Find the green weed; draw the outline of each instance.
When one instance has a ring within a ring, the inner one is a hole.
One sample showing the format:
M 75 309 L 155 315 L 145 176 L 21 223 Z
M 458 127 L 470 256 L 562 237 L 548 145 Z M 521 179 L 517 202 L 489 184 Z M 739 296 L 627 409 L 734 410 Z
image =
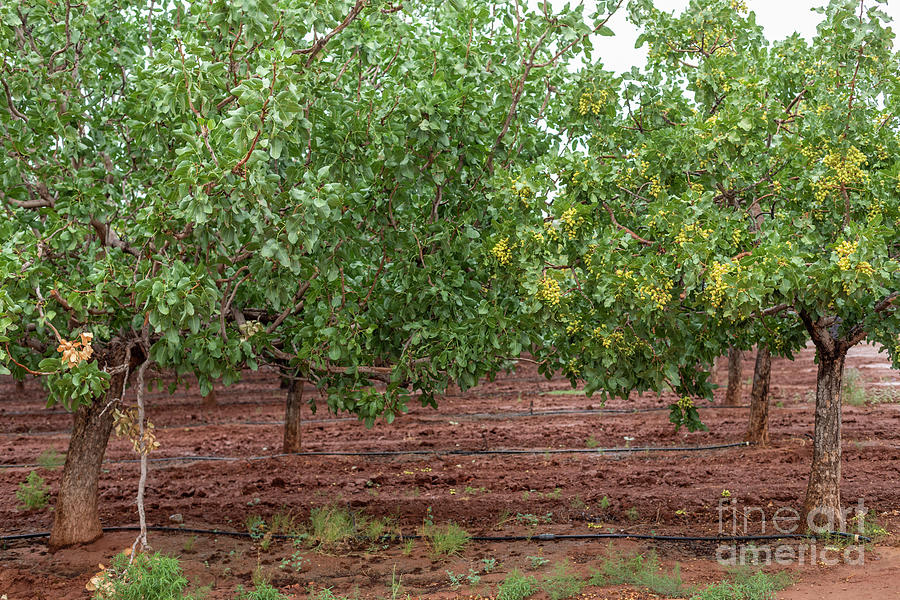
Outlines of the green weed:
M 540 556 L 527 556 L 526 558 L 529 562 L 532 569 L 537 569 L 549 563 L 549 559 L 539 555 Z
M 524 600 L 539 590 L 538 584 L 534 577 L 524 575 L 517 569 L 510 572 L 498 588 L 496 596 L 497 600 Z
M 356 528 L 354 517 L 348 510 L 333 506 L 326 506 L 313 509 L 310 514 L 310 523 L 311 527 L 310 542 L 321 547 L 331 547 L 348 542 L 355 536 Z
M 51 448 L 44 451 L 39 455 L 36 462 L 40 467 L 51 470 L 57 469 L 65 463 L 66 455 L 58 453 L 56 450 Z
M 245 591 L 241 588 L 238 589 L 238 600 L 290 600 L 289 597 L 282 593 L 267 582 L 263 581 L 257 581 L 254 585 L 254 589 Z
M 751 573 L 742 570 L 734 573 L 730 580 L 711 585 L 697 592 L 691 596 L 691 600 L 774 600 L 778 591 L 788 586 L 791 580 L 788 574 L 783 571 L 770 575 L 762 571 L 758 571 Z
M 197 597 L 184 593 L 189 582 L 184 576 L 178 559 L 157 553 L 152 555 L 142 554 L 135 556 L 133 561 L 123 554 L 119 554 L 114 557 L 111 566 L 102 577 L 93 596 L 93 600 L 167 600 L 172 598 L 187 599 Z
M 847 368 L 844 373 L 842 385 L 842 397 L 844 402 L 853 406 L 863 406 L 867 400 L 867 396 L 860 371 L 854 368 Z
M 648 589 L 654 593 L 667 597 L 686 597 L 692 593 L 693 589 L 684 585 L 680 573 L 680 568 L 677 564 L 671 575 L 661 571 L 661 567 L 655 553 L 651 552 L 645 555 L 639 554 L 630 556 L 614 553 L 602 562 L 599 569 L 594 570 L 589 581 L 590 585 L 598 586 L 619 585 L 631 585 Z
M 563 560 L 555 565 L 553 573 L 545 578 L 541 585 L 541 587 L 551 600 L 562 600 L 579 594 L 584 586 L 585 582 L 576 575 L 570 572 L 568 562 Z
M 35 510 L 44 508 L 49 503 L 49 491 L 45 481 L 36 471 L 31 471 L 27 477 L 25 482 L 20 483 L 18 489 L 15 493 L 16 498 L 23 503 L 17 507 L 20 510 Z
M 424 529 L 424 534 L 431 546 L 432 552 L 437 555 L 458 555 L 469 541 L 471 537 L 463 528 L 452 522 L 442 526 L 434 525 L 426 525 Z
M 587 438 L 585 445 L 588 449 L 593 449 L 598 447 L 599 445 L 599 441 L 592 435 Z

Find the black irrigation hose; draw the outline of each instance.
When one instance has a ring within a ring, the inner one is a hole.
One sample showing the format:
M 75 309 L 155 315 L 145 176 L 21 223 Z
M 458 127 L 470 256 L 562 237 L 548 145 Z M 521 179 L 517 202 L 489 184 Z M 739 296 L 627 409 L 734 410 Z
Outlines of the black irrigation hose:
M 533 535 L 489 536 L 471 536 L 469 540 L 481 542 L 548 541 L 602 539 L 634 539 L 670 542 L 738 542 L 787 539 L 825 539 L 836 537 L 855 541 L 872 542 L 869 537 L 843 532 L 828 532 L 824 534 L 791 534 L 769 535 L 717 536 L 681 536 L 623 533 L 557 534 L 548 533 Z M 247 532 L 159 526 L 147 526 L 148 531 L 171 533 L 210 535 L 258 539 L 260 535 Z M 37 532 L 39 533 L 16 534 L 0 536 L 0 543 L 49 537 L 51 532 Z M 104 533 L 141 531 L 139 526 L 115 526 L 103 528 Z M 423 539 L 423 535 L 398 535 L 399 540 L 416 540 Z M 279 534 L 269 534 L 272 539 L 296 539 L 295 535 Z
M 257 461 L 294 456 L 303 457 L 323 456 L 332 457 L 355 456 L 391 457 L 404 456 L 434 456 L 513 455 L 575 454 L 605 454 L 651 452 L 679 452 L 712 450 L 751 446 L 750 442 L 697 446 L 623 447 L 603 448 L 524 449 L 468 450 L 463 449 L 445 450 L 358 451 L 317 451 L 250 456 L 245 457 L 209 456 L 184 456 L 153 458 L 147 460 L 152 463 L 169 462 L 190 462 L 213 461 L 220 462 Z M 36 468 L 43 465 L 36 464 L 0 464 L 0 469 L 23 468 Z M 120 464 L 139 463 L 141 459 L 120 459 L 116 460 L 105 460 L 103 464 Z
M 635 414 L 664 411 L 669 411 L 670 407 L 646 407 L 631 409 L 554 409 L 534 411 L 517 411 L 494 413 L 465 413 L 426 415 L 407 415 L 411 418 L 428 421 L 439 421 L 447 419 L 488 419 L 519 418 L 536 416 L 550 416 L 588 414 Z M 193 424 L 158 426 L 158 430 L 234 425 L 284 425 L 284 420 L 275 420 L 271 421 L 250 421 L 206 422 Z M 71 429 L 42 432 L 0 432 L 0 435 L 15 436 L 44 436 L 69 433 Z M 359 421 L 353 417 L 319 419 L 304 419 L 301 423 L 329 423 L 353 421 Z M 747 409 L 750 405 L 735 405 L 733 406 L 714 406 L 702 407 L 698 410 L 719 409 Z M 11 415 L 16 413 L 5 413 L 5 415 Z

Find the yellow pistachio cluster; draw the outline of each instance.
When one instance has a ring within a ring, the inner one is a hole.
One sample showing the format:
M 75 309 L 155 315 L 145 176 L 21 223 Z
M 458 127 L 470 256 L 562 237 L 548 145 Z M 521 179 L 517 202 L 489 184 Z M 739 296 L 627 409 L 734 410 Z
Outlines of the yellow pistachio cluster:
M 513 179 L 511 183 L 512 185 L 512 190 L 514 194 L 523 204 L 527 206 L 528 202 L 533 196 L 533 192 L 527 183 L 521 182 L 517 179 Z
M 596 91 L 596 98 L 594 93 L 590 92 L 583 92 L 579 100 L 578 113 L 584 116 L 591 112 L 594 115 L 598 115 L 608 98 L 608 92 L 603 89 Z
M 512 246 L 510 246 L 508 237 L 505 237 L 498 241 L 493 247 L 491 251 L 492 255 L 497 259 L 500 264 L 505 266 L 511 263 Z
M 688 396 L 682 396 L 676 403 L 679 408 L 683 411 L 687 411 L 695 406 L 693 400 Z
M 574 335 L 582 330 L 582 320 L 578 317 L 572 317 L 567 320 L 566 331 L 567 335 Z
M 715 260 L 709 268 L 709 284 L 706 291 L 709 297 L 711 306 L 715 308 L 720 307 L 725 295 L 728 285 L 724 280 L 724 276 L 731 270 L 731 265 L 727 263 L 720 263 Z
M 865 276 L 871 276 L 875 273 L 874 269 L 868 261 L 860 261 L 856 266 L 857 272 Z
M 835 173 L 834 179 L 836 184 L 849 184 L 863 182 L 868 179 L 868 174 L 863 168 L 867 162 L 866 156 L 853 145 L 845 154 L 835 151 L 830 152 L 825 155 L 823 159 L 824 164 Z
M 671 290 L 673 286 L 671 281 L 667 281 L 661 286 L 657 286 L 649 284 L 643 284 L 638 287 L 638 295 L 642 298 L 655 303 L 656 307 L 662 311 L 671 299 Z
M 834 248 L 839 257 L 838 264 L 840 271 L 849 271 L 851 267 L 850 255 L 856 251 L 858 247 L 858 241 L 851 242 L 847 240 L 843 240 Z
M 575 237 L 580 226 L 584 224 L 585 220 L 584 217 L 577 215 L 576 207 L 570 207 L 563 212 L 560 218 L 565 232 L 569 237 Z
M 559 282 L 552 278 L 545 276 L 540 280 L 537 293 L 537 298 L 543 302 L 552 306 L 558 306 L 561 300 L 562 294 L 561 288 Z
M 655 174 L 650 180 L 649 194 L 655 198 L 659 198 L 662 191 L 662 187 L 659 176 Z
M 698 237 L 707 240 L 712 233 L 712 230 L 703 228 L 694 223 L 684 224 L 675 238 L 675 243 L 680 246 L 689 241 L 692 241 Z
M 71 341 L 61 339 L 57 349 L 58 352 L 62 353 L 62 361 L 65 366 L 71 368 L 75 367 L 83 361 L 87 361 L 91 358 L 93 351 L 91 344 L 93 337 L 93 333 L 85 332 L 80 334 L 79 339 Z
M 690 185 L 690 189 L 695 193 L 699 195 L 703 193 L 705 190 L 704 186 L 701 183 L 697 182 L 692 182 Z

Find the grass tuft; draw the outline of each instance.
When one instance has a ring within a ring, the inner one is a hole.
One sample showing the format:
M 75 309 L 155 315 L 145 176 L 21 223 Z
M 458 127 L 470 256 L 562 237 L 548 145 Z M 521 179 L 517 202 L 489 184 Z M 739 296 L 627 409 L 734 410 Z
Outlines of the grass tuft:
M 539 586 L 534 577 L 524 575 L 517 569 L 513 569 L 507 576 L 498 588 L 496 596 L 497 600 L 524 600 L 539 590 Z
M 461 551 L 468 543 L 471 537 L 463 528 L 452 522 L 450 522 L 445 525 L 426 524 L 424 530 L 424 535 L 431 545 L 432 552 L 436 555 L 458 555 Z
M 562 561 L 555 565 L 553 573 L 545 578 L 541 585 L 541 587 L 551 600 L 562 600 L 579 594 L 586 583 L 572 572 L 567 561 Z
M 774 600 L 778 591 L 788 586 L 791 582 L 790 576 L 784 571 L 770 575 L 762 571 L 750 572 L 742 570 L 733 573 L 730 580 L 711 585 L 697 592 L 691 596 L 691 600 Z

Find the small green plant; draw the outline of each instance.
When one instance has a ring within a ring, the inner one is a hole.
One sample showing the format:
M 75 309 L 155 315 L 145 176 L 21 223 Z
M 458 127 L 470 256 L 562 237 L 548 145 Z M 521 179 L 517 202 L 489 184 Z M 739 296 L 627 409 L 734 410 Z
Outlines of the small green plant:
M 874 543 L 890 535 L 884 526 L 879 522 L 877 513 L 873 510 L 869 510 L 866 514 L 859 514 L 849 519 L 850 524 L 854 530 L 860 531 L 861 535 L 871 538 Z
M 304 564 L 309 562 L 309 560 L 302 556 L 301 551 L 296 551 L 289 557 L 283 558 L 279 565 L 281 569 L 287 570 L 289 569 L 299 573 L 303 568 Z
M 409 539 L 403 542 L 402 553 L 406 556 L 410 556 L 415 545 L 415 540 Z
M 17 507 L 20 510 L 35 510 L 44 508 L 48 504 L 49 498 L 49 491 L 45 481 L 36 471 L 31 471 L 24 482 L 20 483 L 18 489 L 15 494 L 17 498 L 22 504 Z
M 625 511 L 626 518 L 632 522 L 636 521 L 641 517 L 636 507 L 631 507 Z
M 846 368 L 844 373 L 842 385 L 842 397 L 844 402 L 853 406 L 863 406 L 867 400 L 867 396 L 860 371 L 854 368 Z
M 536 526 L 542 523 L 552 523 L 552 512 L 549 512 L 543 515 L 536 515 L 528 513 L 517 513 L 515 520 L 519 523 L 528 526 Z
M 677 564 L 670 575 L 661 569 L 658 558 L 654 552 L 650 552 L 645 555 L 639 554 L 627 556 L 614 552 L 602 562 L 599 569 L 593 571 L 588 584 L 601 587 L 611 585 L 630 585 L 646 588 L 659 596 L 683 598 L 693 593 L 693 589 L 683 584 L 680 572 L 680 568 Z
M 691 600 L 774 600 L 778 591 L 788 586 L 791 581 L 790 576 L 784 571 L 770 575 L 762 571 L 749 572 L 742 570 L 733 573 L 729 580 L 711 585 L 697 592 L 691 596 Z
M 255 582 L 253 589 L 246 591 L 239 587 L 237 596 L 238 600 L 290 600 L 289 597 L 280 592 L 277 588 L 273 587 L 269 582 L 259 580 Z
M 537 582 L 534 577 L 524 575 L 517 569 L 510 572 L 498 588 L 496 596 L 497 600 L 523 600 L 527 598 L 538 591 L 539 587 Z
M 36 462 L 40 467 L 51 470 L 56 469 L 64 464 L 65 460 L 65 454 L 59 454 L 56 450 L 51 448 L 44 451 L 39 455 Z
M 482 570 L 485 574 L 489 574 L 496 568 L 497 564 L 497 558 L 485 558 L 481 560 L 482 564 Z
M 432 552 L 436 555 L 458 555 L 472 537 L 462 527 L 452 522 L 442 526 L 425 524 L 424 534 L 431 546 Z
M 333 506 L 326 506 L 313 509 L 310 514 L 311 533 L 310 540 L 313 544 L 323 547 L 329 547 L 348 542 L 355 534 L 356 530 L 354 517 L 348 510 Z
M 557 500 L 556 499 L 561 499 L 562 489 L 557 487 L 552 492 L 548 492 L 542 495 L 544 498 Z
M 309 600 L 348 600 L 344 597 L 338 596 L 332 592 L 332 588 L 323 588 L 320 590 L 316 591 L 311 583 L 308 592 L 308 596 Z
M 391 600 L 398 600 L 402 596 L 404 589 L 402 583 L 402 574 L 399 576 L 397 576 L 396 571 L 396 565 L 394 565 L 392 569 L 391 590 Z
M 258 515 L 251 515 L 246 518 L 245 525 L 247 530 L 253 540 L 258 541 L 264 537 L 268 528 L 264 518 Z
M 600 509 L 604 511 L 608 509 L 610 506 L 610 502 L 609 498 L 605 495 L 601 499 L 599 503 L 599 505 Z
M 268 523 L 268 530 L 274 534 L 289 535 L 294 535 L 300 532 L 300 527 L 294 513 L 290 511 L 283 511 L 273 514 Z
M 189 582 L 184 576 L 178 559 L 158 554 L 137 554 L 131 562 L 128 556 L 121 554 L 114 556 L 111 567 L 97 580 L 93 600 L 160 600 L 174 598 L 185 599 L 194 597 L 184 593 Z
M 448 570 L 446 572 L 450 581 L 450 587 L 455 590 L 460 588 L 463 584 L 465 582 L 472 586 L 476 585 L 480 582 L 481 577 L 476 569 L 470 568 L 467 574 L 454 574 L 452 571 Z
M 184 553 L 189 554 L 194 552 L 196 543 L 199 536 L 193 535 L 186 539 L 183 545 L 183 549 Z
M 549 559 L 539 555 L 537 556 L 527 556 L 526 558 L 529 562 L 532 569 L 537 569 L 549 563 Z
M 541 587 L 551 600 L 562 600 L 579 594 L 584 586 L 585 582 L 576 575 L 571 572 L 567 561 L 563 561 L 556 564 L 552 574 L 546 577 L 542 583 Z
M 599 445 L 599 441 L 592 435 L 590 435 L 587 439 L 585 443 L 585 446 L 590 449 L 593 449 L 598 447 Z
M 395 528 L 394 524 L 390 518 L 373 518 L 366 521 L 364 529 L 365 537 L 371 540 L 376 541 L 380 540 L 391 533 Z

